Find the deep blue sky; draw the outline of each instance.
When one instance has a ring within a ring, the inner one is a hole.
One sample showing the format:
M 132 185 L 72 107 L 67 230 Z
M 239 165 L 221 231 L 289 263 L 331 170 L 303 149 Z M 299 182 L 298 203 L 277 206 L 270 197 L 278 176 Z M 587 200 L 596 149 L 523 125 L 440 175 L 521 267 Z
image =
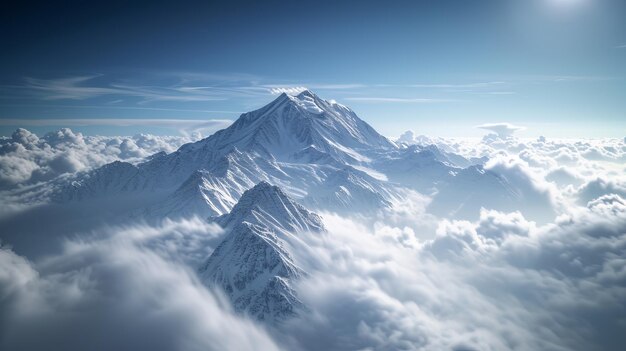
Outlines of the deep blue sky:
M 308 87 L 323 98 L 334 99 L 349 106 L 381 132 L 392 137 L 409 128 L 424 134 L 447 136 L 477 136 L 483 132 L 473 127 L 484 123 L 507 122 L 528 127 L 524 134 L 560 137 L 623 137 L 626 133 L 626 0 L 436 0 L 428 1 L 357 1 L 353 2 L 297 1 L 159 2 L 66 2 L 62 4 L 24 3 L 0 6 L 0 135 L 6 135 L 20 125 L 39 133 L 65 125 L 90 134 L 175 133 L 170 122 L 161 125 L 153 119 L 232 119 L 273 99 L 277 88 Z M 152 119 L 148 122 L 131 121 L 132 127 L 120 127 L 119 119 Z

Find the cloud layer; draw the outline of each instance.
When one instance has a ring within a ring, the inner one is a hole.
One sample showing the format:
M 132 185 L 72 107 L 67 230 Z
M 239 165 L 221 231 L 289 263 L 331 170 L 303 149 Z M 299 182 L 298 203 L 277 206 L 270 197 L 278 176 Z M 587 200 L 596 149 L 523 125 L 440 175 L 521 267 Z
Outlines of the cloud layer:
M 176 222 L 167 222 L 158 227 L 138 226 L 106 229 L 97 233 L 97 237 L 66 242 L 62 252 L 35 264 L 7 249 L 0 249 L 0 326 L 0 347 L 7 350 L 30 350 L 47 349 L 84 350 L 139 349 L 162 350 L 274 350 L 278 347 L 265 332 L 251 322 L 233 314 L 225 300 L 209 291 L 198 281 L 189 264 L 197 261 L 194 256 L 200 248 L 203 258 L 209 248 L 205 240 L 219 234 L 219 229 L 198 220 Z
M 303 299 L 313 311 L 288 327 L 293 345 L 305 349 L 354 349 L 503 350 L 571 350 L 618 349 L 626 340 L 621 330 L 626 322 L 626 259 L 626 200 L 616 195 L 605 195 L 584 207 L 574 208 L 553 223 L 543 226 L 528 221 L 519 213 L 505 213 L 484 210 L 477 221 L 441 221 L 435 239 L 424 241 L 419 249 L 411 249 L 389 240 L 365 226 L 328 214 L 324 215 L 330 232 L 322 238 L 310 236 L 305 239 L 312 252 L 301 256 L 312 275 L 301 287 Z
M 476 127 L 482 129 L 491 131 L 496 134 L 499 138 L 503 138 L 503 139 L 507 138 L 512 137 L 515 132 L 520 131 L 525 129 L 524 127 L 518 126 L 508 123 L 492 123 L 488 124 L 483 124 Z
M 80 133 L 74 133 L 71 129 L 65 128 L 47 134 L 41 138 L 27 130 L 20 128 L 15 131 L 10 138 L 0 138 L 0 190 L 12 188 L 16 186 L 51 180 L 61 175 L 74 173 L 91 169 L 116 160 L 136 161 L 161 151 L 168 152 L 174 151 L 182 144 L 197 140 L 200 135 L 178 137 L 146 135 L 142 134 L 129 137 L 114 137 L 84 136 Z
M 216 350 L 277 349 L 300 350 L 398 350 L 592 350 L 619 349 L 626 341 L 623 331 L 626 324 L 626 145 L 625 139 L 579 140 L 518 139 L 508 132 L 480 140 L 431 138 L 406 132 L 399 141 L 409 144 L 436 144 L 440 149 L 470 158 L 487 158 L 484 168 L 516 184 L 526 197 L 535 196 L 547 207 L 502 209 L 485 208 L 472 218 L 439 218 L 426 212 L 430 198 L 410 191 L 391 208 L 364 222 L 323 212 L 328 233 L 305 233 L 292 243 L 294 258 L 309 274 L 296 287 L 309 312 L 281 326 L 266 329 L 233 312 L 219 292 L 206 289 L 197 279 L 194 269 L 208 256 L 224 234 L 220 228 L 197 218 L 151 225 L 136 223 L 125 226 L 93 228 L 89 233 L 63 239 L 61 249 L 36 259 L 21 257 L 5 246 L 0 253 L 0 349 L 30 350 L 55 345 L 63 349 L 143 349 Z M 22 188 L 86 170 L 116 159 L 135 161 L 162 150 L 169 152 L 192 137 L 86 137 L 65 128 L 41 138 L 23 129 L 0 141 L 0 155 L 2 184 L 7 189 Z M 549 214 L 543 222 L 531 221 L 535 211 Z M 17 202 L 22 195 L 15 191 L 5 202 Z

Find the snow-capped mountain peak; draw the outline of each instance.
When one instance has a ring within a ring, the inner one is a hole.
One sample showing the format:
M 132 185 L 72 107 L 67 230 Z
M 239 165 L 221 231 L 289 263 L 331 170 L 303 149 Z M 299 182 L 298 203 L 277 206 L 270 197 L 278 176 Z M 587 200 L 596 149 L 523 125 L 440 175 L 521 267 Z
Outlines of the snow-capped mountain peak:
M 141 193 L 147 191 L 160 192 L 162 196 L 182 191 L 181 184 L 199 170 L 203 170 L 202 179 L 194 179 L 198 186 L 188 187 L 203 192 L 194 198 L 206 198 L 212 202 L 206 215 L 220 215 L 228 212 L 246 188 L 263 180 L 269 180 L 283 187 L 299 198 L 305 196 L 308 191 L 322 182 L 327 174 L 346 165 L 360 166 L 370 162 L 376 155 L 396 149 L 396 145 L 378 133 L 348 108 L 337 103 L 324 100 L 309 90 L 305 90 L 296 95 L 282 94 L 262 108 L 241 115 L 232 125 L 200 141 L 184 145 L 173 153 L 152 158 L 137 166 L 122 179 L 116 175 L 87 177 L 70 190 L 77 193 L 69 198 L 103 197 L 125 192 Z M 167 202 L 164 209 L 158 213 L 173 216 L 182 208 L 191 208 L 194 212 L 204 206 L 171 203 L 168 196 L 162 202 Z
M 317 96 L 312 92 L 312 91 L 308 89 L 304 89 L 298 94 L 297 95 L 298 98 L 307 97 L 307 96 L 313 98 Z
M 301 231 L 323 231 L 324 227 L 321 218 L 317 215 L 309 211 L 289 198 L 279 187 L 271 185 L 263 180 L 254 187 L 244 192 L 239 201 L 233 208 L 230 213 L 216 218 L 216 222 L 225 228 L 229 228 L 241 223 L 245 222 L 263 226 L 278 231 L 285 231 L 289 233 Z
M 395 148 L 395 144 L 378 133 L 351 110 L 339 104 L 329 102 L 320 98 L 308 89 L 295 96 L 284 93 L 261 109 L 243 114 L 229 127 L 195 144 L 191 144 L 185 148 L 194 149 L 200 148 L 223 154 L 228 152 L 234 147 L 244 152 L 253 152 L 278 159 L 288 159 L 291 154 L 312 146 L 344 162 L 358 163 L 368 159 L 363 153 L 373 149 Z
M 220 287 L 227 295 L 238 312 L 250 315 L 257 319 L 272 322 L 277 322 L 288 318 L 296 314 L 298 309 L 304 308 L 302 302 L 298 299 L 295 291 L 290 285 L 290 280 L 295 280 L 300 278 L 305 274 L 293 261 L 283 242 L 270 230 L 264 227 L 245 222 L 235 226 L 207 260 L 199 269 L 200 276 L 207 285 Z
M 288 249 L 294 242 L 290 240 L 293 235 L 306 230 L 317 232 L 324 231 L 320 217 L 294 202 L 279 188 L 266 182 L 261 182 L 254 187 L 246 191 L 230 213 L 216 218 L 217 222 L 227 229 L 226 237 L 199 269 L 199 273 L 206 284 L 219 287 L 228 295 L 237 311 L 251 315 L 260 320 L 276 322 L 293 316 L 300 309 L 304 308 L 291 284 L 295 280 L 307 274 L 293 261 Z

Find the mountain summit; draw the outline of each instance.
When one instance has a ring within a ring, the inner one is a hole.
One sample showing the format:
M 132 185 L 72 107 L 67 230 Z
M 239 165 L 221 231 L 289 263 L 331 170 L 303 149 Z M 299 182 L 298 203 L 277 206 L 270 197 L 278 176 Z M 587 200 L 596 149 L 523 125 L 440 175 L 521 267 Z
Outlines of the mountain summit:
M 90 173 L 72 184 L 61 198 L 74 199 L 141 194 L 132 197 L 142 199 L 147 192 L 153 196 L 147 201 L 145 215 L 153 219 L 194 215 L 217 216 L 228 213 L 237 202 L 245 190 L 264 180 L 278 185 L 291 196 L 301 199 L 323 187 L 332 186 L 335 191 L 345 184 L 328 183 L 324 181 L 331 175 L 347 166 L 359 167 L 367 164 L 378 155 L 398 149 L 396 145 L 378 133 L 351 110 L 343 105 L 322 99 L 307 89 L 297 95 L 282 94 L 265 106 L 257 110 L 243 114 L 230 126 L 200 141 L 183 145 L 176 152 L 152 158 L 141 164 L 136 165 L 120 162 Z M 342 207 L 349 208 L 352 204 L 352 196 L 327 196 L 325 201 L 342 201 Z M 366 192 L 381 188 L 373 185 Z M 315 201 L 316 206 L 322 202 Z
M 350 109 L 340 104 L 323 100 L 308 89 L 295 96 L 283 93 L 269 104 L 257 110 L 243 114 L 229 127 L 200 142 L 203 148 L 222 153 L 226 153 L 235 148 L 241 151 L 255 152 L 281 160 L 288 160 L 301 151 L 311 147 L 344 162 L 357 163 L 368 159 L 360 153 L 371 149 L 396 148 L 394 144 L 362 120 Z
M 477 182 L 499 185 L 492 198 L 503 198 L 494 205 L 512 204 L 522 201 L 539 209 L 538 203 L 548 203 L 542 194 L 519 196 L 534 189 L 524 188 L 519 179 L 492 176 L 491 172 L 460 172 L 475 163 L 458 155 L 443 152 L 433 145 L 399 147 L 377 132 L 348 108 L 340 104 L 322 99 L 306 89 L 296 95 L 282 94 L 262 108 L 243 114 L 230 126 L 198 142 L 186 144 L 171 154 L 161 154 L 137 165 L 121 162 L 112 163 L 80 177 L 60 191 L 59 201 L 100 197 L 127 198 L 138 204 L 140 215 L 150 220 L 198 215 L 203 217 L 220 216 L 230 212 L 246 190 L 261 182 L 276 184 L 288 195 L 315 210 L 328 210 L 346 214 L 374 214 L 402 199 L 408 189 L 433 196 L 430 211 L 448 216 L 456 216 L 466 212 L 474 216 L 476 200 L 467 202 L 467 211 L 458 211 L 460 200 L 473 198 Z M 253 215 L 268 220 L 272 217 L 257 211 Z M 453 184 L 460 184 L 450 193 Z

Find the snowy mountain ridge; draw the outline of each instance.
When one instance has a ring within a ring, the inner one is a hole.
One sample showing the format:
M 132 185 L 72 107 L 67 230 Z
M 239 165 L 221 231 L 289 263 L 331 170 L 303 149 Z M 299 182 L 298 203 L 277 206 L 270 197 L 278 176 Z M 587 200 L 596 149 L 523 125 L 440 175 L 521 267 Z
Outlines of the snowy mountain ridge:
M 91 172 L 60 191 L 60 200 L 71 201 L 102 197 L 117 197 L 127 193 L 140 200 L 145 194 L 154 194 L 145 201 L 142 214 L 149 219 L 159 220 L 165 217 L 184 217 L 194 215 L 205 217 L 224 215 L 230 211 L 246 190 L 263 181 L 279 186 L 288 195 L 314 210 L 326 210 L 348 215 L 374 213 L 393 204 L 408 189 L 432 196 L 435 203 L 430 209 L 441 215 L 462 214 L 467 217 L 478 213 L 481 205 L 475 201 L 466 201 L 461 212 L 453 199 L 479 199 L 480 186 L 496 185 L 496 200 L 488 203 L 508 207 L 521 201 L 532 207 L 534 202 L 544 200 L 537 194 L 521 197 L 520 193 L 530 191 L 511 179 L 496 176 L 491 172 L 473 173 L 470 168 L 487 160 L 469 160 L 431 145 L 416 145 L 396 144 L 378 133 L 348 108 L 338 103 L 326 101 L 306 90 L 294 96 L 283 94 L 262 108 L 243 114 L 231 125 L 200 141 L 184 145 L 171 154 L 161 154 L 137 165 L 117 161 Z M 450 194 L 444 190 L 451 185 L 456 190 Z
M 220 224 L 223 228 L 229 228 L 244 222 L 264 226 L 271 229 L 289 232 L 305 231 L 324 231 L 323 224 L 319 216 L 310 212 L 302 206 L 294 202 L 278 187 L 262 181 L 253 188 L 244 192 L 240 199 L 229 214 L 223 215 L 214 219 L 216 223 Z
M 198 270 L 203 283 L 223 290 L 237 311 L 270 323 L 280 323 L 306 308 L 298 297 L 294 284 L 308 274 L 294 261 L 290 250 L 301 243 L 297 233 L 309 232 L 320 233 L 325 231 L 321 218 L 308 210 L 333 212 L 362 219 L 376 216 L 403 200 L 411 192 L 419 192 L 432 198 L 426 209 L 432 214 L 449 218 L 475 219 L 483 205 L 497 209 L 523 208 L 540 210 L 524 212 L 540 217 L 547 215 L 546 196 L 513 175 L 503 176 L 459 155 L 441 150 L 433 145 L 397 145 L 378 133 L 346 106 L 324 100 L 307 90 L 295 96 L 283 94 L 262 108 L 242 115 L 231 125 L 200 141 L 184 145 L 173 153 L 157 155 L 138 165 L 121 162 L 108 164 L 75 181 L 60 192 L 61 201 L 86 201 L 101 197 L 116 200 L 124 198 L 146 199 L 136 213 L 148 220 L 196 216 L 214 221 L 226 229 L 223 240 Z
M 243 114 L 230 126 L 201 141 L 181 147 L 180 154 L 195 153 L 200 150 L 210 151 L 212 159 L 227 155 L 234 147 L 243 152 L 250 152 L 281 161 L 288 161 L 308 149 L 326 154 L 335 159 L 349 164 L 365 162 L 370 159 L 361 152 L 373 149 L 391 149 L 396 148 L 395 144 L 375 131 L 372 127 L 357 117 L 353 111 L 342 105 L 326 101 L 306 89 L 295 97 L 284 93 L 263 108 Z
M 102 196 L 116 196 L 122 193 L 160 193 L 163 200 L 147 204 L 143 214 L 151 218 L 176 217 L 192 215 L 217 216 L 228 213 L 246 189 L 261 181 L 265 181 L 278 185 L 290 195 L 298 199 L 305 198 L 324 184 L 337 187 L 325 181 L 329 176 L 349 165 L 358 165 L 370 162 L 374 150 L 389 152 L 397 149 L 396 145 L 378 133 L 351 110 L 342 105 L 324 100 L 307 90 L 295 96 L 283 94 L 264 107 L 244 114 L 230 126 L 200 141 L 184 145 L 174 153 L 159 156 L 137 165 L 119 162 L 92 172 L 63 191 L 62 197 L 66 200 L 79 200 Z M 373 197 L 385 197 L 384 193 L 389 193 L 392 186 L 376 180 L 376 186 L 363 188 L 362 191 L 379 191 Z M 329 204 L 332 209 L 357 204 L 349 199 L 330 196 L 329 200 L 338 202 Z M 346 184 L 353 188 L 359 188 L 363 184 Z M 316 205 L 323 205 L 317 200 Z
M 227 232 L 226 236 L 198 271 L 202 279 L 207 285 L 220 287 L 231 300 L 235 309 L 240 312 L 270 323 L 279 322 L 295 315 L 305 307 L 298 298 L 292 284 L 306 274 L 294 261 L 289 251 L 290 237 L 304 231 L 317 232 L 325 231 L 321 218 L 293 201 L 280 188 L 261 181 L 253 188 L 246 191 L 230 213 L 216 218 L 216 222 L 226 228 Z

